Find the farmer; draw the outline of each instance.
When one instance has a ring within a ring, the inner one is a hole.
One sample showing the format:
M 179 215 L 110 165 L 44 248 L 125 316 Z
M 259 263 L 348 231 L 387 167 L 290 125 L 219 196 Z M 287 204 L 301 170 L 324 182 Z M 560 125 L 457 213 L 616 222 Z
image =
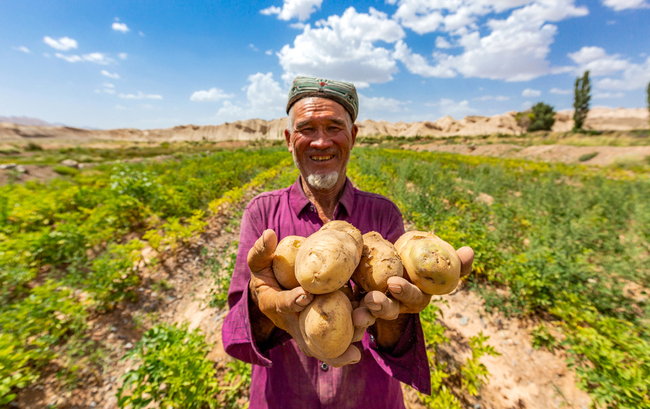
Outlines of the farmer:
M 395 277 L 388 280 L 391 297 L 376 291 L 364 295 L 367 306 L 353 310 L 353 320 L 356 334 L 365 331 L 362 341 L 354 343 L 340 357 L 322 361 L 311 356 L 299 330 L 298 315 L 314 298 L 300 286 L 287 292 L 279 286 L 272 272 L 272 256 L 278 241 L 289 235 L 309 236 L 330 220 L 346 220 L 364 233 L 376 231 L 393 243 L 405 232 L 402 217 L 396 205 L 383 196 L 357 190 L 346 176 L 347 165 L 357 134 L 358 97 L 353 84 L 316 78 L 297 77 L 290 90 L 287 104 L 288 124 L 285 133 L 286 142 L 301 175 L 291 187 L 258 195 L 247 205 L 242 218 L 238 254 L 228 296 L 230 310 L 223 325 L 223 342 L 226 352 L 236 358 L 253 364 L 249 408 L 333 408 L 404 408 L 400 380 L 426 395 L 431 393 L 429 367 L 418 313 L 428 305 L 430 297 L 403 278 Z M 467 247 L 459 250 L 463 273 L 471 270 L 473 251 Z

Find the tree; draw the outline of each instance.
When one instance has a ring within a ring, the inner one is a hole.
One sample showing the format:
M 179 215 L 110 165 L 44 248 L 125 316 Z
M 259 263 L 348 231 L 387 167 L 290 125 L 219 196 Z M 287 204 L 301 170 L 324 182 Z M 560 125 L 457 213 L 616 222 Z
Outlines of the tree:
M 555 121 L 554 114 L 555 116 L 554 107 L 546 104 L 542 102 L 538 102 L 537 104 L 533 106 L 532 111 L 530 116 L 531 122 L 527 129 L 528 132 L 543 130 L 550 131 Z
M 576 78 L 574 95 L 574 126 L 573 131 L 581 130 L 583 126 L 589 111 L 590 89 L 589 70 L 586 70 L 582 78 L 578 77 Z

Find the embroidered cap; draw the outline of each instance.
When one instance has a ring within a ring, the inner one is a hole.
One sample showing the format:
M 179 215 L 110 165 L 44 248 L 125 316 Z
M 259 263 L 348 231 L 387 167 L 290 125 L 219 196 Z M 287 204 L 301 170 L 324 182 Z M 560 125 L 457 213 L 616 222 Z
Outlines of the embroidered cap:
M 289 92 L 286 110 L 288 114 L 291 107 L 294 103 L 303 98 L 310 97 L 318 97 L 331 99 L 344 107 L 350 113 L 353 123 L 356 119 L 358 114 L 359 104 L 358 97 L 355 86 L 353 84 L 345 82 L 311 77 L 296 77 L 294 80 Z

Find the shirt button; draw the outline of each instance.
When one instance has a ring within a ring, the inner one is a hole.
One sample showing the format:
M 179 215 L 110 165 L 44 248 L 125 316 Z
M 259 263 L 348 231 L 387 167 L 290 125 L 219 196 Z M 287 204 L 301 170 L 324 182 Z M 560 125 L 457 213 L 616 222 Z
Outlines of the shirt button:
M 313 205 L 310 205 L 310 209 L 311 211 L 315 211 L 315 209 Z
M 374 335 L 370 335 L 370 338 L 371 342 L 375 342 L 375 338 Z
M 320 367 L 322 369 L 320 370 L 327 371 L 329 367 L 328 364 L 324 363 L 322 363 Z

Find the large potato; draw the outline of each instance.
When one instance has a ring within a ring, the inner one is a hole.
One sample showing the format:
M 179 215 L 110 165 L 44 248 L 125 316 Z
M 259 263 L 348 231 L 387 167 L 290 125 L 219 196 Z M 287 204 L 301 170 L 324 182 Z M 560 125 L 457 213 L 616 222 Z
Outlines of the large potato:
M 322 231 L 329 230 L 337 230 L 349 234 L 355 241 L 358 252 L 360 257 L 363 250 L 363 246 L 364 242 L 360 231 L 355 227 L 349 223 L 345 221 L 339 220 L 333 220 L 323 225 L 320 230 Z
M 273 260 L 272 268 L 277 281 L 284 288 L 289 290 L 297 287 L 300 285 L 295 276 L 295 261 L 299 248 L 306 239 L 300 236 L 287 236 L 280 241 L 276 248 Z
M 354 328 L 352 320 L 352 306 L 347 296 L 340 291 L 335 291 L 329 294 L 317 295 L 311 303 L 300 313 L 299 322 L 301 333 L 308 347 L 316 357 L 322 359 L 335 358 L 343 354 L 348 348 L 351 343 L 354 332 Z
M 393 244 L 386 240 L 378 232 L 370 232 L 363 235 L 363 253 L 359 264 L 353 273 L 352 278 L 356 284 L 360 286 L 365 292 L 376 291 L 386 293 L 388 289 L 387 280 L 391 277 L 403 277 L 403 267 L 402 262 Z
M 303 288 L 313 294 L 325 294 L 337 290 L 347 283 L 359 262 L 361 256 L 362 244 L 360 251 L 357 241 L 352 234 L 337 229 L 323 228 L 306 239 L 299 249 L 296 257 L 295 268 L 296 279 Z M 362 242 L 360 233 L 359 237 Z
M 406 272 L 411 281 L 422 291 L 427 294 L 438 295 L 448 294 L 457 287 L 460 277 L 460 260 L 454 248 L 448 243 L 431 233 L 419 232 L 408 232 L 404 241 L 398 240 L 400 246 L 398 251 Z

